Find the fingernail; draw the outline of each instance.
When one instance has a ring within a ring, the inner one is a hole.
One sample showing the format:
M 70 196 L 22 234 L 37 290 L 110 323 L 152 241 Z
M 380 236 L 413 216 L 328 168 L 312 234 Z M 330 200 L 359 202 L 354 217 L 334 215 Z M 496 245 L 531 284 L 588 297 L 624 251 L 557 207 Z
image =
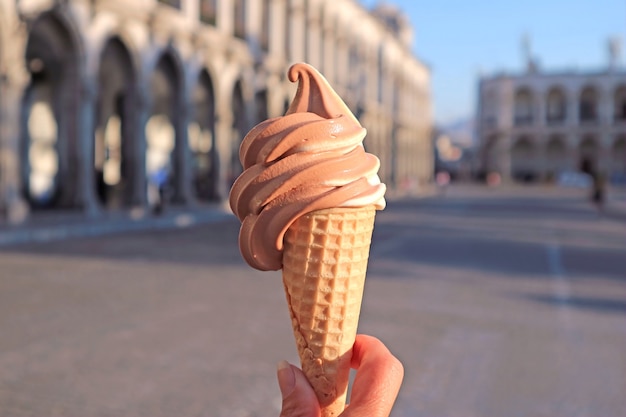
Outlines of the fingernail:
M 277 368 L 277 374 L 278 382 L 281 393 L 283 399 L 287 397 L 295 388 L 295 375 L 293 370 L 288 361 L 283 360 L 278 363 Z

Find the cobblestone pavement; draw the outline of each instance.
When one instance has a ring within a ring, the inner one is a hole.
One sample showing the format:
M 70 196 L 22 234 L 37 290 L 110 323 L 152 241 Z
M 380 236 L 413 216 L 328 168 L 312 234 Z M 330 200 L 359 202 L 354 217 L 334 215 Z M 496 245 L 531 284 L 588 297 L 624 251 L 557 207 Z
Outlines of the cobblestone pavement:
M 393 416 L 551 416 L 625 416 L 626 406 L 626 220 L 610 205 L 608 214 L 599 216 L 589 207 L 582 192 L 539 188 L 495 189 L 452 187 L 444 195 L 427 199 L 391 201 L 377 219 L 359 331 L 379 336 L 405 364 L 406 376 Z M 253 271 L 241 261 L 237 248 L 238 223 L 232 217 L 185 229 L 121 234 L 8 247 L 0 249 L 0 416 L 277 416 L 280 396 L 275 380 L 275 364 L 282 359 L 298 362 L 279 274 Z

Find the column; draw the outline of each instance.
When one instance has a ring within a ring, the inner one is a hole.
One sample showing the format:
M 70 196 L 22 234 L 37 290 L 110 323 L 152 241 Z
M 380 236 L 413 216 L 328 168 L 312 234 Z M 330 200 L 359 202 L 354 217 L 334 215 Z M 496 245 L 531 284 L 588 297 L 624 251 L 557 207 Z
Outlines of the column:
M 261 43 L 262 21 L 263 12 L 262 8 L 264 5 L 262 1 L 258 0 L 243 0 L 245 4 L 245 9 L 246 13 L 245 18 L 245 33 L 247 42 L 253 44 L 254 48 L 261 50 Z
M 234 0 L 217 0 L 217 26 L 220 31 L 224 34 L 229 36 L 233 36 L 234 32 Z
M 81 95 L 78 139 L 80 148 L 80 152 L 78 160 L 80 173 L 77 186 L 78 190 L 80 204 L 88 217 L 97 217 L 101 210 L 96 197 L 94 188 L 95 184 L 94 169 L 94 149 L 95 119 L 97 88 L 94 80 L 86 80 L 81 86 Z
M 334 61 L 335 57 L 336 40 L 335 35 L 335 16 L 325 13 L 322 18 L 323 43 L 322 52 L 323 56 L 322 58 L 323 62 L 322 69 L 328 81 L 333 85 L 336 83 L 335 70 L 335 65 Z
M 568 91 L 566 95 L 567 99 L 567 107 L 568 105 L 567 114 L 567 124 L 570 126 L 579 126 L 579 102 L 580 92 L 578 89 L 574 91 Z
M 379 71 L 379 67 L 377 57 L 377 43 L 372 42 L 371 44 L 368 44 L 367 54 L 366 57 L 368 68 L 366 92 L 367 101 L 375 103 L 378 99 Z
M 305 61 L 305 51 L 306 47 L 305 40 L 305 24 L 306 20 L 304 4 L 302 0 L 289 0 L 290 7 L 289 12 L 289 18 L 287 21 L 287 25 L 289 25 L 289 32 L 290 36 L 287 40 L 289 43 L 289 48 L 287 60 L 291 63 Z
M 391 107 L 392 111 L 390 115 L 390 135 L 391 157 L 391 170 L 392 168 L 391 176 L 394 188 L 397 188 L 398 183 L 401 178 L 399 175 L 400 167 L 399 168 L 400 162 L 400 129 L 398 121 L 398 116 L 396 112 L 396 84 L 394 79 L 391 84 L 392 98 L 392 105 Z
M 272 0 L 270 3 L 269 49 L 270 55 L 280 59 L 281 61 L 285 59 L 285 40 L 287 35 L 286 18 L 286 9 L 288 6 L 288 0 Z
M 176 153 L 174 156 L 177 169 L 176 182 L 176 192 L 175 199 L 177 203 L 195 204 L 195 197 L 192 188 L 192 174 L 191 170 L 192 166 L 192 156 L 189 147 L 188 132 L 188 128 L 190 113 L 193 105 L 189 102 L 188 97 L 181 98 L 182 104 L 179 108 L 178 115 L 176 122 Z
M 137 207 L 146 208 L 148 203 L 147 198 L 146 157 L 147 148 L 146 139 L 146 125 L 150 116 L 150 97 L 148 91 L 142 88 L 137 97 L 136 118 L 132 121 L 136 124 L 135 133 L 136 131 L 132 157 L 132 170 L 133 192 L 131 206 Z
M 355 39 L 356 66 L 353 78 L 353 85 L 355 96 L 354 98 L 356 103 L 362 105 L 366 98 L 367 72 L 367 63 L 365 59 L 366 53 L 366 46 L 363 38 Z
M 386 83 L 387 71 L 387 57 L 385 51 L 387 46 L 387 42 L 383 39 L 380 44 L 377 52 L 378 70 L 378 83 L 377 92 L 378 94 L 377 101 L 380 105 L 382 109 L 385 109 L 387 97 Z
M 29 207 L 22 194 L 22 178 L 21 174 L 22 156 L 20 149 L 20 121 L 22 96 L 28 82 L 28 73 L 19 64 L 8 68 L 4 74 L 0 74 L 0 200 L 0 208 L 4 208 L 6 215 L 6 221 L 10 224 L 18 224 L 27 219 L 29 212 Z M 22 60 L 17 61 L 21 64 Z
M 228 176 L 231 160 L 231 149 L 233 117 L 230 104 L 231 100 L 219 100 L 216 112 L 215 130 L 217 151 L 216 156 L 216 161 L 218 165 L 216 172 L 218 177 L 216 181 L 216 193 L 219 200 L 224 201 L 228 199 L 229 192 L 231 184 L 228 183 Z
M 545 126 L 546 122 L 547 92 L 543 90 L 537 90 L 536 93 L 535 102 L 533 107 L 536 109 L 536 114 L 534 115 L 536 118 L 536 126 Z
M 350 69 L 348 63 L 348 40 L 344 31 L 340 23 L 337 28 L 338 38 L 336 39 L 335 56 L 335 66 L 334 71 L 336 83 L 336 87 L 340 89 L 340 94 L 345 93 L 345 89 L 349 82 L 349 73 Z
M 0 209 L 4 209 L 7 223 L 12 224 L 19 224 L 26 220 L 29 214 L 29 206 L 22 194 L 23 180 L 21 173 L 23 161 L 20 146 L 20 131 L 21 109 L 23 94 L 30 80 L 30 76 L 25 67 L 24 52 L 27 39 L 26 27 L 16 21 L 11 28 L 5 32 L 9 34 L 8 38 L 4 40 L 4 72 L 0 66 Z M 13 11 L 8 10 L 10 17 Z
M 308 63 L 321 70 L 321 13 L 319 5 L 314 0 L 308 0 L 308 6 L 306 24 L 306 29 L 307 33 L 306 40 L 307 43 L 306 48 L 307 55 L 306 59 Z
M 182 11 L 191 24 L 195 24 L 200 21 L 199 15 L 200 5 L 200 0 L 186 0 L 182 2 Z

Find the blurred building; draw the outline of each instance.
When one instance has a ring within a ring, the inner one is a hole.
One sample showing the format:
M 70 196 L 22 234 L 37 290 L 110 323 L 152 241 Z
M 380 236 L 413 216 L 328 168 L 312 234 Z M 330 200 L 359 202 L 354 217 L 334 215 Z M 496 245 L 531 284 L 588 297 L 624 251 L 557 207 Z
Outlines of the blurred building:
M 109 210 L 148 208 L 148 187 L 153 180 L 169 183 L 166 199 L 171 204 L 194 205 L 204 201 L 225 201 L 231 184 L 242 169 L 238 159 L 238 148 L 245 133 L 262 119 L 284 114 L 296 87 L 286 79 L 286 70 L 292 62 L 307 61 L 321 70 L 369 131 L 364 145 L 381 159 L 380 177 L 392 188 L 431 181 L 432 169 L 430 70 L 411 53 L 411 28 L 401 14 L 387 6 L 368 11 L 353 0 L 0 0 L 0 222 L 20 222 L 37 210 L 77 210 L 96 217 Z
M 626 70 L 619 68 L 614 50 L 608 68 L 597 72 L 585 72 L 577 71 L 553 73 L 540 71 L 535 63 L 530 61 L 526 72 L 518 75 L 498 75 L 481 79 L 478 86 L 477 134 L 479 142 L 482 173 L 497 172 L 505 178 L 523 181 L 552 180 L 561 173 L 571 171 L 597 172 L 610 177 L 623 177 L 626 172 Z

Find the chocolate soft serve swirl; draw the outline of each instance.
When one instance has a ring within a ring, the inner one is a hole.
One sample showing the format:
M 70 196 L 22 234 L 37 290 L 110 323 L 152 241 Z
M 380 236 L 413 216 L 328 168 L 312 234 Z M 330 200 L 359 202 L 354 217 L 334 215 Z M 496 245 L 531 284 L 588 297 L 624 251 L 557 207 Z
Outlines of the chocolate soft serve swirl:
M 244 171 L 232 186 L 230 197 L 230 207 L 242 223 L 239 238 L 240 251 L 249 265 L 260 270 L 277 270 L 282 268 L 283 237 L 286 231 L 297 218 L 312 211 L 337 207 L 361 207 L 373 205 L 379 210 L 385 207 L 385 185 L 381 183 L 377 174 L 380 163 L 376 156 L 366 153 L 362 144 L 366 131 L 321 74 L 308 64 L 298 63 L 289 68 L 288 77 L 291 82 L 298 82 L 297 92 L 285 116 L 273 118 L 260 123 L 247 134 L 241 145 L 239 154 Z

